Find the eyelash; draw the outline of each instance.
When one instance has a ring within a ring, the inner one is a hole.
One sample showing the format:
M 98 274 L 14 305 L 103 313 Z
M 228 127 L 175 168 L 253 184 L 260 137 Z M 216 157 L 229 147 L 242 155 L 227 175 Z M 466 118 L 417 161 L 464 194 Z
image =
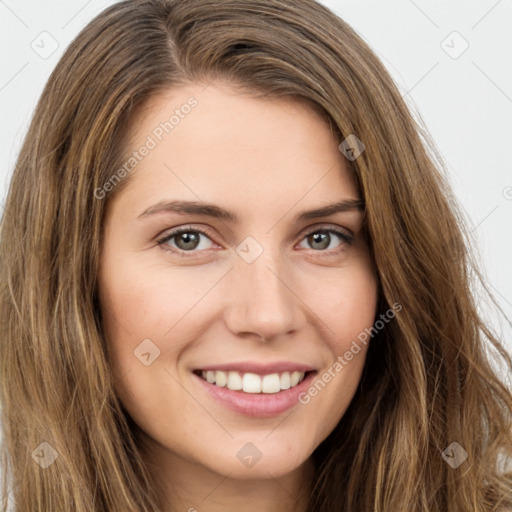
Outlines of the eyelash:
M 182 250 L 169 246 L 165 246 L 166 242 L 183 233 L 191 233 L 189 232 L 199 233 L 211 240 L 211 236 L 205 231 L 199 228 L 189 226 L 178 228 L 166 234 L 162 237 L 156 240 L 156 243 L 164 249 L 162 250 L 168 250 L 181 257 L 196 257 L 195 253 L 203 252 L 195 250 L 187 251 Z M 322 253 L 325 253 L 321 255 L 327 257 L 339 255 L 337 254 L 342 251 L 344 243 L 350 245 L 354 242 L 353 237 L 340 229 L 331 227 L 324 227 L 320 226 L 310 230 L 303 235 L 303 239 L 314 233 L 334 233 L 343 241 L 337 249 L 313 251 L 315 252 Z

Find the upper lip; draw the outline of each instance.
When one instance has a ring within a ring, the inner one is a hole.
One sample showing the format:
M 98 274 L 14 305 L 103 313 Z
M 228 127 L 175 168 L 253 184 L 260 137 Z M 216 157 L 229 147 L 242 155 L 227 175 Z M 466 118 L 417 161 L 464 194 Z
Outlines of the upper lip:
M 305 372 L 314 371 L 314 368 L 309 365 L 289 361 L 285 361 L 270 363 L 262 363 L 247 361 L 243 361 L 241 362 L 237 362 L 205 366 L 198 368 L 195 371 L 238 371 L 242 373 L 253 373 L 261 375 L 264 375 L 276 373 L 281 373 L 289 371 L 294 371 Z

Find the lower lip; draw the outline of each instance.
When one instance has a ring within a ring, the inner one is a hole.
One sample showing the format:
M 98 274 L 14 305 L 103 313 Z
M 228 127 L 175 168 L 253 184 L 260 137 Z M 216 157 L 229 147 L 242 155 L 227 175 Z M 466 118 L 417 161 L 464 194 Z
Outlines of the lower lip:
M 299 402 L 299 395 L 307 390 L 316 372 L 316 371 L 307 374 L 302 382 L 292 388 L 275 393 L 268 394 L 262 393 L 246 393 L 242 391 L 235 391 L 209 383 L 194 373 L 192 375 L 214 399 L 218 400 L 224 406 L 236 412 L 247 416 L 258 417 L 272 417 L 280 414 L 291 408 Z

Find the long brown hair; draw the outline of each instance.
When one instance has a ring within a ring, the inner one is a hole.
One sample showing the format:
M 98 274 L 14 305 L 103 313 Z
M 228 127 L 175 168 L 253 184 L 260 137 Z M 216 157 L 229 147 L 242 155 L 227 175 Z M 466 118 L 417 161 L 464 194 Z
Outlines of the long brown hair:
M 512 505 L 512 474 L 502 463 L 512 456 L 512 393 L 500 378 L 490 353 L 510 373 L 512 361 L 497 336 L 478 315 L 471 287 L 473 278 L 486 285 L 469 250 L 466 223 L 446 183 L 444 164 L 422 125 L 414 119 L 387 71 L 361 38 L 342 20 L 313 0 L 127 0 L 111 6 L 89 23 L 65 52 L 44 89 L 14 170 L 1 223 L 0 262 L 2 463 L 4 511 L 10 489 L 18 512 L 163 511 L 134 433 L 134 427 L 115 394 L 97 294 L 97 275 L 104 211 L 110 199 L 130 181 L 130 173 L 102 200 L 96 193 L 126 161 L 126 129 L 136 108 L 158 92 L 192 82 L 224 79 L 261 98 L 287 97 L 305 102 L 326 118 L 339 142 L 354 133 L 366 148 L 356 160 L 346 159 L 365 202 L 366 230 L 379 282 L 379 314 L 398 302 L 403 309 L 371 342 L 362 379 L 352 403 L 336 428 L 314 453 L 316 465 L 309 512 L 469 511 L 490 512 Z M 455 442 L 468 453 L 466 461 L 453 468 L 441 454 Z

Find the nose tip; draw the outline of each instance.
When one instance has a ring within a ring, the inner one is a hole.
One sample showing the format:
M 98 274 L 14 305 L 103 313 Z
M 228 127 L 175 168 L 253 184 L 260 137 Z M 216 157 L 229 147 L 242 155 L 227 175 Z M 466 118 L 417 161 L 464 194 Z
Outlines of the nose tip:
M 225 321 L 231 332 L 240 337 L 254 337 L 263 343 L 267 343 L 281 336 L 288 334 L 300 328 L 300 302 L 291 290 L 293 289 L 291 274 L 284 270 L 284 266 L 278 259 L 267 254 L 267 258 L 261 257 L 249 264 L 244 261 L 237 261 L 230 277 L 227 307 L 225 313 Z

